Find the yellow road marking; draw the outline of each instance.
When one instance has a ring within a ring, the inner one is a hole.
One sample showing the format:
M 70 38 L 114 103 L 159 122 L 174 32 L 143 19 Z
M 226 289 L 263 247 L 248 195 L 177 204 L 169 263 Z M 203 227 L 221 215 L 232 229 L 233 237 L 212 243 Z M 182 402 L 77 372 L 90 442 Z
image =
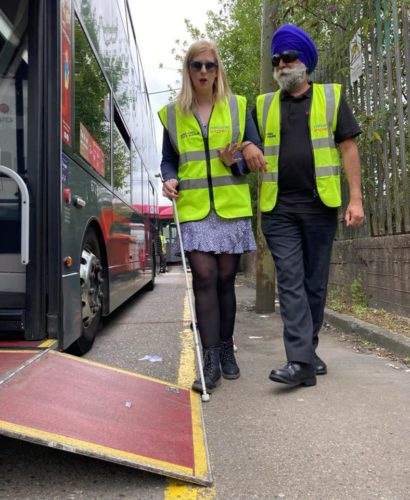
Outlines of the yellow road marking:
M 0 349 L 0 354 L 11 354 L 9 353 L 15 354 L 17 353 L 22 354 L 20 353 L 27 354 L 34 354 L 38 353 L 38 350 L 34 350 L 30 349 L 31 350 L 15 349 L 3 349 L 5 350 Z
M 41 348 L 50 347 L 57 342 L 56 341 L 55 339 L 49 339 L 39 344 L 39 346 L 37 347 Z
M 196 377 L 195 360 L 195 348 L 193 334 L 190 328 L 185 328 L 180 334 L 181 343 L 182 345 L 177 384 L 183 386 L 190 386 Z M 164 500 L 197 500 L 206 499 L 211 500 L 216 498 L 216 487 L 200 487 L 172 479 L 167 479 L 168 484 L 164 492 Z M 193 419 L 193 426 L 201 431 L 194 435 L 195 465 L 197 475 L 204 476 L 207 468 L 206 459 L 206 454 L 204 449 L 204 437 L 202 433 L 200 399 L 199 395 L 192 393 L 191 400 Z M 184 302 L 183 322 L 189 324 L 191 320 L 188 298 L 186 294 Z

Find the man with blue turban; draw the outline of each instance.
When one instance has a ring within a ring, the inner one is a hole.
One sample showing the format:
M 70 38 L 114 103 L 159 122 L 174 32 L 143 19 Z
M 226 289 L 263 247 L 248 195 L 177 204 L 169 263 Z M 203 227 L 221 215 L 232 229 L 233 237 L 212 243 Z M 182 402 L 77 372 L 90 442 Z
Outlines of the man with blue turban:
M 263 174 L 260 199 L 262 218 L 262 229 L 276 265 L 281 316 L 284 324 L 284 342 L 288 362 L 283 368 L 273 370 L 268 377 L 273 381 L 294 386 L 311 386 L 316 384 L 316 375 L 327 374 L 327 365 L 316 353 L 319 341 L 318 336 L 323 320 L 332 245 L 336 230 L 338 208 L 341 204 L 340 174 L 341 162 L 337 144 L 340 151 L 349 187 L 350 199 L 345 212 L 344 221 L 347 226 L 358 227 L 364 220 L 361 191 L 360 160 L 355 138 L 361 131 L 341 93 L 341 85 L 312 83 L 310 77 L 318 62 L 318 53 L 314 42 L 304 30 L 292 24 L 285 24 L 274 33 L 272 41 L 272 54 L 273 76 L 281 88 L 277 92 L 257 96 L 256 121 L 263 141 L 265 158 L 268 164 L 267 172 Z

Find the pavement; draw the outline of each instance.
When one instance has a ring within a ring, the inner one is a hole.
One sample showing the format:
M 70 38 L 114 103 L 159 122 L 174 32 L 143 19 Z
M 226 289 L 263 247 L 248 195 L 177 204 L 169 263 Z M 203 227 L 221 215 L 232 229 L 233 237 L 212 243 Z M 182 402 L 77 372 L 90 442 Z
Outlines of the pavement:
M 318 354 L 328 364 L 328 375 L 317 377 L 317 386 L 293 388 L 269 381 L 268 376 L 271 369 L 282 367 L 286 362 L 282 336 L 283 327 L 278 310 L 270 314 L 256 314 L 255 309 L 255 289 L 240 275 L 237 281 L 237 318 L 235 332 L 241 376 L 237 381 L 223 380 L 222 385 L 212 396 L 210 404 L 203 406 L 218 498 L 247 499 L 348 499 L 409 499 L 410 477 L 410 450 L 406 450 L 410 425 L 409 405 L 410 399 L 410 368 L 377 346 L 371 347 L 349 331 L 327 325 L 321 330 Z
M 210 461 L 214 483 L 210 488 L 175 481 L 161 476 L 0 436 L 0 484 L 0 498 L 28 500 L 108 500 L 119 499 L 168 500 L 172 499 L 271 500 L 408 500 L 410 488 L 410 448 L 408 444 L 410 429 L 410 368 L 379 346 L 371 346 L 350 332 L 326 324 L 321 333 L 318 354 L 328 365 L 328 374 L 317 378 L 317 386 L 292 388 L 268 380 L 271 369 L 282 367 L 286 362 L 282 336 L 283 325 L 278 310 L 269 314 L 256 314 L 255 309 L 255 289 L 240 275 L 236 283 L 237 307 L 235 338 L 241 375 L 237 380 L 223 380 L 208 402 L 202 404 Z M 195 373 L 192 336 L 186 311 L 186 288 L 181 268 L 175 267 L 157 277 L 155 290 L 137 295 L 116 311 L 107 321 L 87 359 L 190 387 Z M 147 356 L 155 356 L 157 362 L 147 361 Z
M 403 357 L 410 356 L 410 338 L 392 330 L 387 330 L 376 325 L 364 321 L 352 316 L 336 312 L 336 311 L 326 308 L 325 311 L 325 323 L 347 334 L 351 334 L 355 336 L 382 348 L 398 356 Z M 252 290 L 256 288 L 256 284 L 254 280 L 239 273 L 238 278 L 238 282 L 242 283 Z
M 325 321 L 342 331 L 353 334 L 361 338 L 385 349 L 399 356 L 404 357 L 410 356 L 410 338 L 391 330 L 387 330 L 372 324 L 351 316 L 339 313 L 329 309 L 325 309 Z

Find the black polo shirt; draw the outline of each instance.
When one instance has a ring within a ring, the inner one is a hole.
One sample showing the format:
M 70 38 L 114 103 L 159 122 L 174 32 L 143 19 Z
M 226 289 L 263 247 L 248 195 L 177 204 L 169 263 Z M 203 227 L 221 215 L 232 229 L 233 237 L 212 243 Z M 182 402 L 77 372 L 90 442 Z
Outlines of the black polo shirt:
M 310 213 L 327 212 L 336 210 L 324 205 L 316 191 L 313 154 L 309 130 L 309 119 L 312 97 L 312 86 L 303 94 L 294 98 L 285 91 L 281 91 L 281 131 L 279 161 L 278 190 L 278 197 L 275 211 L 280 211 L 304 213 Z M 336 143 L 340 143 L 349 138 L 357 137 L 361 131 L 346 101 L 342 95 L 338 112 L 337 124 L 334 136 Z

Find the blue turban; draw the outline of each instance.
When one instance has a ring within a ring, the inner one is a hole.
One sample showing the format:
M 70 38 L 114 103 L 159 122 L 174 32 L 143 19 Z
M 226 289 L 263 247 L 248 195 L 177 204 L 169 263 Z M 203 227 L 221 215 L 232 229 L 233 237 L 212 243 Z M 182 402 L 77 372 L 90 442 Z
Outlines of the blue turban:
M 271 49 L 272 55 L 280 53 L 287 50 L 296 50 L 300 53 L 299 58 L 305 65 L 309 74 L 314 71 L 318 61 L 318 54 L 317 49 L 313 41 L 307 33 L 300 28 L 291 24 L 287 24 L 280 27 L 273 35 Z

